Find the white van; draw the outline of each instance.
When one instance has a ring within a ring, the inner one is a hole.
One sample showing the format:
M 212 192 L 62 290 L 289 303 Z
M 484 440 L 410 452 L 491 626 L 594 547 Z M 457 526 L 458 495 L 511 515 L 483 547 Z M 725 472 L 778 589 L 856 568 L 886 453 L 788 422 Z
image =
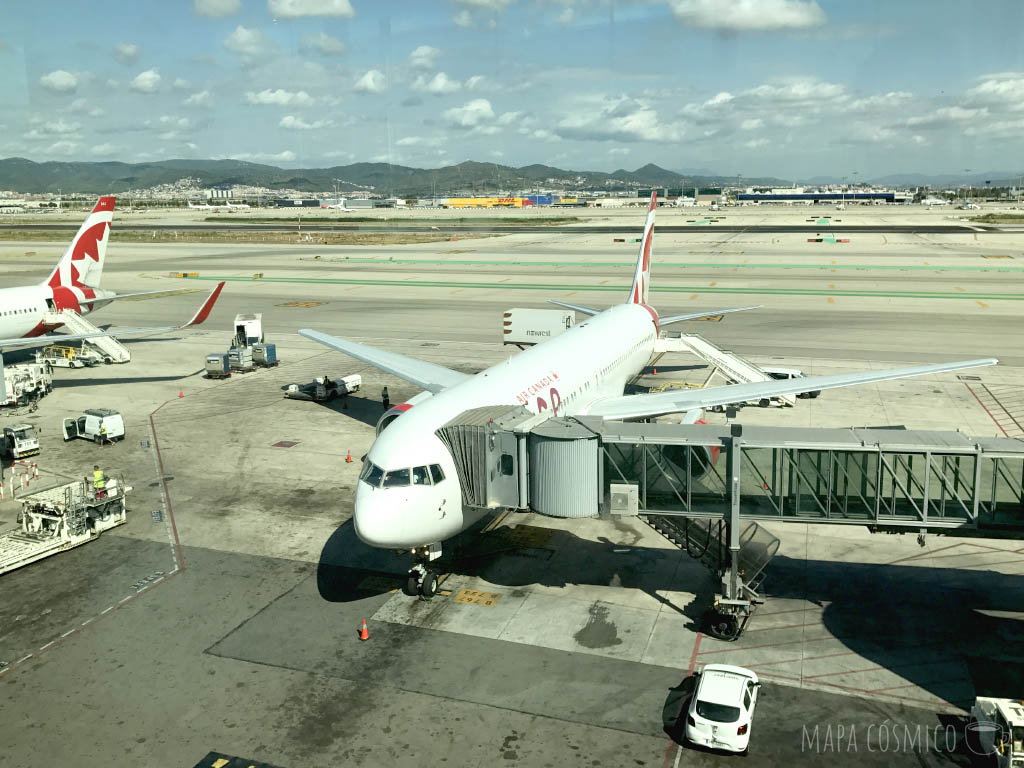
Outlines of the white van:
M 105 436 L 107 440 L 116 441 L 124 439 L 125 432 L 123 418 L 119 412 L 108 409 L 89 409 L 77 418 L 63 419 L 63 430 L 64 440 L 68 441 L 78 437 L 94 441 L 98 444 L 102 442 L 105 428 Z
M 762 366 L 761 369 L 773 379 L 780 380 L 799 378 L 805 377 L 804 371 L 798 369 L 792 368 L 773 366 Z M 803 399 L 812 398 L 817 398 L 820 394 L 820 390 L 816 390 L 799 394 L 796 396 Z

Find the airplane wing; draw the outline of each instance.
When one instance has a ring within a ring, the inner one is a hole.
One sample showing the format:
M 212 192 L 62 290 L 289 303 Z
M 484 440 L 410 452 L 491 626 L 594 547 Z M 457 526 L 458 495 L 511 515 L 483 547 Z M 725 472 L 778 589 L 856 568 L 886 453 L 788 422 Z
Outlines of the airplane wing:
M 659 327 L 688 320 L 692 320 L 737 312 L 759 309 L 764 305 L 753 306 L 702 312 L 676 315 L 665 317 L 659 317 L 658 322 Z
M 589 407 L 588 414 L 600 416 L 607 420 L 637 419 L 697 409 L 825 389 L 959 370 L 996 364 L 998 359 L 989 358 L 966 361 L 855 373 L 829 375 L 731 385 L 692 390 L 676 390 L 650 394 L 641 394 L 607 398 L 597 401 Z
M 111 336 L 117 337 L 152 334 L 170 331 L 180 330 L 201 324 L 207 319 L 225 283 L 220 281 L 190 320 L 183 325 L 146 328 L 136 328 L 116 329 L 80 334 L 48 334 L 31 338 L 0 339 L 0 349 L 11 348 L 21 348 L 54 344 L 60 344 L 93 338 Z
M 431 392 L 436 393 L 469 379 L 469 375 L 437 365 L 326 334 L 310 329 L 302 329 L 297 332 L 302 336 L 339 351 Z
M 549 303 L 560 306 L 591 316 L 595 315 L 601 312 L 602 310 L 555 300 L 548 300 Z
M 118 293 L 112 296 L 105 296 L 102 300 L 104 301 L 145 296 L 171 295 L 196 290 L 191 288 L 177 288 L 175 289 L 166 289 L 154 291 L 123 293 Z

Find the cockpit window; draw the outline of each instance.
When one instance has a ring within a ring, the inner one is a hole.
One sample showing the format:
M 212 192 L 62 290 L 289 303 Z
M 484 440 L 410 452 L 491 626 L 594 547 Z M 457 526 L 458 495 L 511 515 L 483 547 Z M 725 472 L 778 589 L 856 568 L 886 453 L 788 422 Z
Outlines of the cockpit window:
M 428 468 L 425 466 L 421 466 L 412 468 L 412 485 L 430 485 L 430 478 Z
M 410 485 L 410 470 L 406 468 L 387 472 L 383 484 L 382 488 L 388 488 L 406 486 Z
M 430 467 L 430 471 L 433 479 L 433 483 L 437 484 L 443 481 L 445 476 L 439 464 L 431 464 Z
M 379 467 L 367 461 L 359 478 L 373 487 L 379 487 L 382 479 L 384 475 L 384 471 Z

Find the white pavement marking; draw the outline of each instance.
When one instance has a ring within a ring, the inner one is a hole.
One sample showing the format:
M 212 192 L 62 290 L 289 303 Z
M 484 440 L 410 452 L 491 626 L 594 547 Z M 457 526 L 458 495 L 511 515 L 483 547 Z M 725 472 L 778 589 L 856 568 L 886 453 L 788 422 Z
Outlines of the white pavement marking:
M 41 652 L 45 650 L 51 646 L 57 641 L 53 640 L 49 642 L 40 647 L 39 650 Z
M 133 597 L 130 595 L 123 598 L 119 601 L 118 602 L 119 605 L 124 603 L 131 599 Z
M 107 613 L 112 610 L 113 610 L 114 606 L 110 606 L 108 607 L 102 611 L 100 615 L 103 615 Z
M 69 630 L 61 635 L 60 634 L 60 639 L 66 638 L 77 630 L 77 628 L 71 628 L 73 629 Z

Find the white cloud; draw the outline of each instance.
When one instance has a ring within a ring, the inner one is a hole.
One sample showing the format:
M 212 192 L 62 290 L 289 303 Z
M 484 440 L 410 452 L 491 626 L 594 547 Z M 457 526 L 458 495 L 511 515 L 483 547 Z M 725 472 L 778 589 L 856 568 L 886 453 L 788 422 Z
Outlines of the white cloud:
M 333 159 L 338 158 L 342 158 L 350 160 L 354 160 L 356 156 L 352 152 L 341 150 L 332 150 L 324 153 L 323 157 Z
M 164 115 L 160 117 L 158 122 L 164 126 L 177 129 L 187 129 L 192 127 L 191 121 L 187 118 Z
M 194 9 L 197 14 L 217 18 L 221 18 L 236 13 L 241 7 L 241 0 L 194 0 Z
M 481 88 L 485 85 L 486 80 L 484 76 L 474 75 L 467 79 L 465 85 L 468 90 L 477 90 Z
M 619 155 L 628 155 L 631 151 L 631 149 L 626 147 L 619 148 L 613 148 L 609 150 L 609 154 L 614 156 Z
M 92 106 L 88 99 L 82 98 L 77 98 L 69 105 L 69 111 L 75 113 L 86 113 L 92 117 L 100 117 L 105 114 L 105 110 L 97 106 Z
M 421 45 L 412 51 L 409 56 L 409 65 L 414 68 L 431 70 L 436 66 L 436 59 L 440 53 L 440 49 L 427 45 Z
M 228 156 L 229 159 L 233 159 L 260 162 L 291 162 L 295 160 L 296 156 L 294 152 L 290 150 L 286 150 L 279 153 L 236 153 Z
M 118 42 L 113 47 L 115 57 L 122 63 L 128 64 L 133 62 L 138 58 L 140 49 L 138 45 L 134 43 Z
M 561 24 L 566 25 L 570 24 L 574 18 L 574 8 L 570 6 L 566 6 L 556 18 L 556 21 Z
M 314 104 L 314 99 L 304 91 L 291 92 L 281 89 L 266 89 L 259 92 L 246 92 L 245 97 L 247 102 L 251 104 L 287 106 L 308 106 Z
M 302 46 L 305 50 L 318 52 L 325 55 L 337 55 L 343 53 L 346 48 L 345 44 L 340 40 L 321 31 L 317 34 L 313 35 L 307 35 L 302 38 Z
M 1014 120 L 1005 120 L 989 121 L 970 125 L 964 129 L 964 134 L 971 136 L 989 136 L 995 138 L 1019 139 L 1024 132 L 1024 118 Z
M 40 78 L 40 84 L 46 89 L 52 92 L 59 93 L 67 93 L 74 92 L 77 88 L 79 80 L 77 76 L 64 70 L 56 70 L 45 75 Z
M 420 74 L 411 86 L 415 90 L 432 94 L 438 96 L 453 93 L 461 90 L 462 85 L 459 81 L 450 79 L 447 74 L 443 72 L 438 72 L 431 78 L 427 80 L 426 76 Z
M 130 88 L 135 91 L 142 93 L 151 94 L 157 91 L 162 78 L 154 68 L 143 72 L 136 76 L 130 83 Z
M 606 97 L 601 99 L 585 99 L 572 109 L 572 113 L 557 124 L 555 131 L 562 138 L 569 139 L 601 141 L 612 140 L 622 142 L 649 141 L 678 141 L 683 134 L 676 125 L 660 122 L 656 110 L 646 102 L 625 97 L 612 98 Z
M 179 77 L 174 80 L 172 85 L 174 89 L 181 90 L 187 89 L 190 85 L 190 82 L 188 80 Z
M 453 17 L 453 21 L 458 27 L 467 28 L 471 27 L 473 22 L 472 15 L 468 10 L 462 10 Z
M 939 108 L 928 114 L 907 118 L 901 121 L 902 125 L 919 128 L 939 128 L 948 127 L 951 123 L 976 120 L 988 116 L 988 108 L 965 108 L 957 106 Z
M 826 15 L 814 0 L 669 0 L 669 5 L 677 19 L 688 26 L 699 28 L 733 32 L 764 31 L 787 29 L 801 29 L 823 25 L 827 22 Z
M 185 145 L 189 150 L 195 151 L 199 149 L 198 145 L 192 142 L 186 142 Z
M 283 18 L 293 18 L 307 16 L 353 17 L 355 12 L 351 5 L 350 0 L 268 0 L 268 11 L 273 16 Z
M 755 149 L 766 145 L 770 142 L 765 138 L 757 138 L 759 139 L 754 139 L 744 142 L 744 146 L 750 149 Z
M 95 156 L 106 156 L 114 154 L 118 151 L 118 147 L 108 142 L 98 145 L 94 145 L 91 149 L 91 153 Z
M 501 10 L 515 2 L 515 0 L 454 0 L 456 3 L 476 9 L 482 9 L 498 11 Z
M 742 130 L 747 131 L 756 130 L 763 127 L 763 120 L 760 118 L 745 119 L 741 124 Z
M 68 156 L 75 153 L 79 145 L 77 142 L 66 140 L 61 140 L 52 144 L 44 150 L 44 153 L 50 155 L 57 155 Z
M 49 122 L 36 118 L 29 121 L 34 126 L 24 137 L 31 139 L 40 139 L 60 135 L 76 134 L 82 127 L 80 123 L 76 122 L 68 122 L 60 118 Z
M 547 141 L 552 142 L 561 140 L 561 137 L 551 131 L 544 129 L 538 129 L 530 133 L 531 138 L 541 141 Z
M 330 120 L 318 120 L 310 123 L 297 116 L 288 115 L 281 118 L 279 123 L 279 127 L 291 130 L 313 130 L 331 126 L 334 122 Z
M 500 125 L 510 125 L 516 122 L 524 122 L 523 115 L 525 114 L 521 111 L 510 111 L 502 114 L 498 117 L 497 122 Z
M 968 90 L 965 95 L 971 103 L 1006 107 L 1012 111 L 1018 111 L 1024 109 L 1024 72 L 1007 72 L 983 76 L 980 84 Z
M 182 103 L 184 106 L 195 107 L 213 107 L 213 97 L 209 90 L 204 90 L 189 95 Z
M 888 109 L 905 104 L 909 100 L 913 98 L 913 94 L 908 92 L 898 91 L 895 91 L 855 100 L 848 105 L 848 110 L 863 112 Z
M 495 158 L 500 159 L 504 157 L 504 152 L 503 152 L 499 150 L 493 150 L 489 153 Z
M 387 84 L 385 75 L 377 69 L 371 69 L 361 76 L 354 85 L 354 89 L 358 92 L 371 93 L 381 93 L 386 90 Z
M 475 128 L 493 119 L 495 114 L 489 101 L 485 99 L 475 99 L 468 102 L 461 107 L 456 107 L 447 110 L 442 114 L 452 127 L 461 128 Z
M 266 51 L 269 46 L 267 40 L 257 28 L 248 28 L 239 24 L 234 31 L 223 41 L 224 47 L 230 51 L 245 57 L 254 57 Z
M 438 147 L 444 142 L 440 137 L 431 137 L 431 138 L 416 136 L 403 137 L 396 142 L 396 146 L 415 146 Z

